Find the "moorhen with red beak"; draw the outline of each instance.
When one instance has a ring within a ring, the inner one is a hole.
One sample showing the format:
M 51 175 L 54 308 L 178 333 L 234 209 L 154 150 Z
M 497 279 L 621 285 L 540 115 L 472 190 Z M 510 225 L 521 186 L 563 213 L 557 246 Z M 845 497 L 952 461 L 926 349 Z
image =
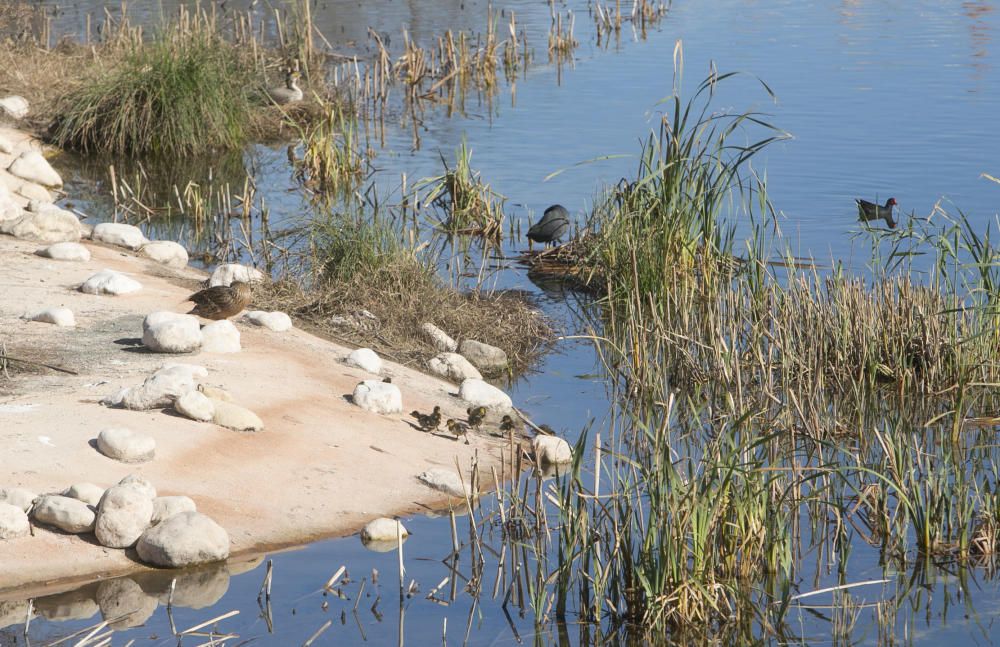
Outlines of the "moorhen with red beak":
M 895 199 L 890 197 L 883 206 L 861 199 L 856 199 L 859 213 L 859 219 L 866 221 L 884 219 L 890 228 L 894 228 L 897 224 L 892 215 L 892 209 L 897 203 Z

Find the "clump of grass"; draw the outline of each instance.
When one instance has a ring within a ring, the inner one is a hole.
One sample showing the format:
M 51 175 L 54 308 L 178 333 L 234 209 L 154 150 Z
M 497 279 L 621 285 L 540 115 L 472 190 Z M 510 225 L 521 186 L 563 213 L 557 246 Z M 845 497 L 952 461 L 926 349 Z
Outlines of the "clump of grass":
M 295 161 L 296 175 L 308 187 L 323 196 L 348 193 L 354 190 L 364 175 L 368 155 L 361 151 L 355 124 L 345 116 L 343 108 L 332 102 L 319 100 L 319 104 L 323 116 L 303 125 L 299 125 L 289 119 L 288 125 L 299 130 L 302 146 L 302 157 Z
M 244 144 L 250 133 L 254 80 L 252 63 L 233 45 L 225 41 L 207 19 L 186 22 L 186 26 L 172 25 L 150 43 L 138 45 L 112 65 L 97 68 L 92 75 L 64 98 L 52 130 L 52 138 L 57 145 L 87 152 L 109 152 L 115 154 L 173 156 L 236 149 Z
M 473 169 L 471 165 L 472 152 L 464 140 L 456 152 L 454 168 L 450 168 L 447 161 L 441 156 L 445 171 L 442 175 L 421 180 L 414 188 L 418 191 L 425 190 L 420 199 L 423 203 L 435 206 L 446 215 L 438 222 L 438 226 L 451 235 L 474 235 L 498 243 L 502 237 L 504 216 L 503 208 L 506 198 L 494 191 L 482 178 L 480 172 Z

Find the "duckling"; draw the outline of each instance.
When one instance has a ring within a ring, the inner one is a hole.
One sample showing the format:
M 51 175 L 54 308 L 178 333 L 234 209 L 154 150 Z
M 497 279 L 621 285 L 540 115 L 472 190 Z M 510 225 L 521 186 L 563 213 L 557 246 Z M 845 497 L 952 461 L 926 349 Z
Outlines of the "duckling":
M 449 431 L 455 436 L 457 441 L 459 437 L 465 437 L 465 444 L 469 445 L 470 443 L 467 436 L 469 430 L 469 426 L 464 423 L 452 419 L 448 419 L 446 424 Z
M 267 91 L 270 98 L 277 104 L 282 105 L 301 101 L 303 97 L 303 92 L 297 84 L 299 73 L 289 69 L 286 73 L 285 84 L 284 88 L 280 86 L 271 88 Z
M 218 320 L 226 319 L 239 313 L 251 302 L 251 287 L 249 283 L 235 280 L 230 286 L 216 286 L 205 289 L 190 295 L 187 300 L 196 303 L 195 307 L 188 313 L 198 315 L 207 319 Z
M 504 432 L 512 432 L 515 428 L 515 423 L 509 415 L 504 415 L 501 421 L 500 430 Z
M 392 383 L 392 378 L 387 376 L 388 377 L 383 378 L 382 382 L 385 383 Z
M 416 410 L 412 411 L 410 415 L 417 419 L 419 428 L 424 431 L 432 431 L 437 430 L 440 425 L 441 419 L 440 406 L 435 406 L 431 414 L 422 414 Z
M 478 429 L 486 417 L 487 411 L 486 407 L 480 406 L 476 407 L 469 407 L 467 410 L 467 416 L 468 424 L 473 428 Z

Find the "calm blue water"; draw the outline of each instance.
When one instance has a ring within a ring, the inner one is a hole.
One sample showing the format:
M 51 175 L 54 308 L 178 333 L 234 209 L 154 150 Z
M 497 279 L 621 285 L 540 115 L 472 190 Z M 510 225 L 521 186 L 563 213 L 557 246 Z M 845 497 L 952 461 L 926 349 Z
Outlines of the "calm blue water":
M 864 258 L 865 249 L 853 250 L 850 232 L 857 228 L 854 198 L 896 198 L 903 212 L 925 217 L 942 197 L 983 227 L 996 216 L 1000 186 L 980 177 L 982 172 L 1000 176 L 1000 131 L 995 122 L 1000 96 L 995 35 L 1000 18 L 992 2 L 768 2 L 679 0 L 659 27 L 637 41 L 627 28 L 620 42 L 597 48 L 586 2 L 557 3 L 557 11 L 574 10 L 580 47 L 571 66 L 547 64 L 544 48 L 550 10 L 545 2 L 510 2 L 535 49 L 535 61 L 516 85 L 516 101 L 507 88 L 490 104 L 468 101 L 466 117 L 427 116 L 417 150 L 407 129 L 392 128 L 374 163 L 383 171 L 375 179 L 394 187 L 402 171 L 412 180 L 440 173 L 439 151 L 449 159 L 464 137 L 473 152 L 473 165 L 509 201 L 508 216 L 526 224 L 553 202 L 560 202 L 583 219 L 600 187 L 634 173 L 639 142 L 659 122 L 660 100 L 672 92 L 674 43 L 683 40 L 685 89 L 702 81 L 713 61 L 720 72 L 741 71 L 748 75 L 722 87 L 713 107 L 739 112 L 754 108 L 792 136 L 753 162 L 767 176 L 770 197 L 782 214 L 781 227 L 793 252 L 822 260 Z M 355 537 L 318 543 L 303 550 L 274 555 L 273 632 L 269 632 L 255 602 L 264 569 L 233 577 L 224 596 L 210 608 L 174 610 L 178 630 L 237 608 L 241 614 L 218 625 L 258 644 L 300 644 L 329 619 L 334 623 L 314 644 L 429 644 L 440 640 L 447 619 L 446 643 L 475 645 L 592 643 L 571 626 L 563 637 L 554 625 L 533 626 L 531 611 L 523 618 L 510 609 L 519 640 L 497 604 L 484 595 L 481 606 L 461 590 L 448 607 L 423 599 L 426 592 L 450 573 L 440 561 L 451 550 L 447 520 L 419 517 L 403 520 L 415 535 L 405 543 L 407 579 L 416 579 L 422 592 L 406 602 L 400 629 L 396 555 L 369 553 Z M 1000 634 L 992 622 L 1000 605 L 1000 589 L 982 570 L 957 577 L 946 567 L 890 576 L 891 582 L 854 589 L 855 598 L 870 604 L 899 595 L 896 638 L 918 644 L 999 642 Z M 511 393 L 518 406 L 573 438 L 592 421 L 599 430 L 610 409 L 594 355 L 586 341 L 564 341 L 528 376 L 516 382 Z M 403 25 L 424 42 L 448 27 L 482 30 L 486 6 L 479 2 L 379 2 L 319 2 L 314 9 L 318 25 L 345 52 L 365 52 L 368 25 L 396 37 Z M 257 147 L 248 154 L 258 162 L 260 187 L 273 211 L 272 224 L 302 213 L 282 148 Z M 830 594 L 807 599 L 819 608 L 792 611 L 789 624 L 800 631 L 799 644 L 831 642 Z M 114 644 L 174 644 L 162 606 L 142 627 L 114 635 Z M 877 553 L 858 541 L 851 556 L 851 581 L 883 579 Z M 95 617 L 58 623 L 35 618 L 29 634 L 33 645 L 99 621 Z M 65 8 L 55 21 L 56 30 L 81 31 L 85 15 L 100 8 L 100 2 L 79 2 Z M 581 331 L 567 304 L 558 296 L 542 295 L 543 307 L 569 335 Z M 851 644 L 878 644 L 872 607 L 861 608 Z M 342 563 L 355 581 L 346 587 L 347 601 L 317 592 Z M 521 270 L 513 266 L 497 275 L 497 285 L 537 291 Z M 175 3 L 134 3 L 132 15 L 152 21 Z M 0 630 L 0 644 L 24 644 L 20 625 Z M 799 583 L 802 592 L 834 583 L 834 575 L 823 572 L 818 580 Z M 369 578 L 355 618 L 353 601 L 362 577 Z M 752 77 L 763 78 L 778 96 L 773 102 Z M 372 568 L 381 573 L 381 587 L 371 585 Z M 584 163 L 610 154 L 628 157 Z M 379 591 L 379 615 L 370 610 Z

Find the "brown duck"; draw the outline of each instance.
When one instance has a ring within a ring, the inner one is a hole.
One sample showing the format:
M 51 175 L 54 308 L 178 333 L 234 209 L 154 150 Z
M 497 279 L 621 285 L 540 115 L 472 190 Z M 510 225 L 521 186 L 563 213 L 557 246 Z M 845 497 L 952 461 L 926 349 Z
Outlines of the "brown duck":
M 207 319 L 218 320 L 226 319 L 239 313 L 251 302 L 251 287 L 249 283 L 235 280 L 230 286 L 214 286 L 192 294 L 187 300 L 196 303 L 195 307 L 188 313 L 198 315 Z

